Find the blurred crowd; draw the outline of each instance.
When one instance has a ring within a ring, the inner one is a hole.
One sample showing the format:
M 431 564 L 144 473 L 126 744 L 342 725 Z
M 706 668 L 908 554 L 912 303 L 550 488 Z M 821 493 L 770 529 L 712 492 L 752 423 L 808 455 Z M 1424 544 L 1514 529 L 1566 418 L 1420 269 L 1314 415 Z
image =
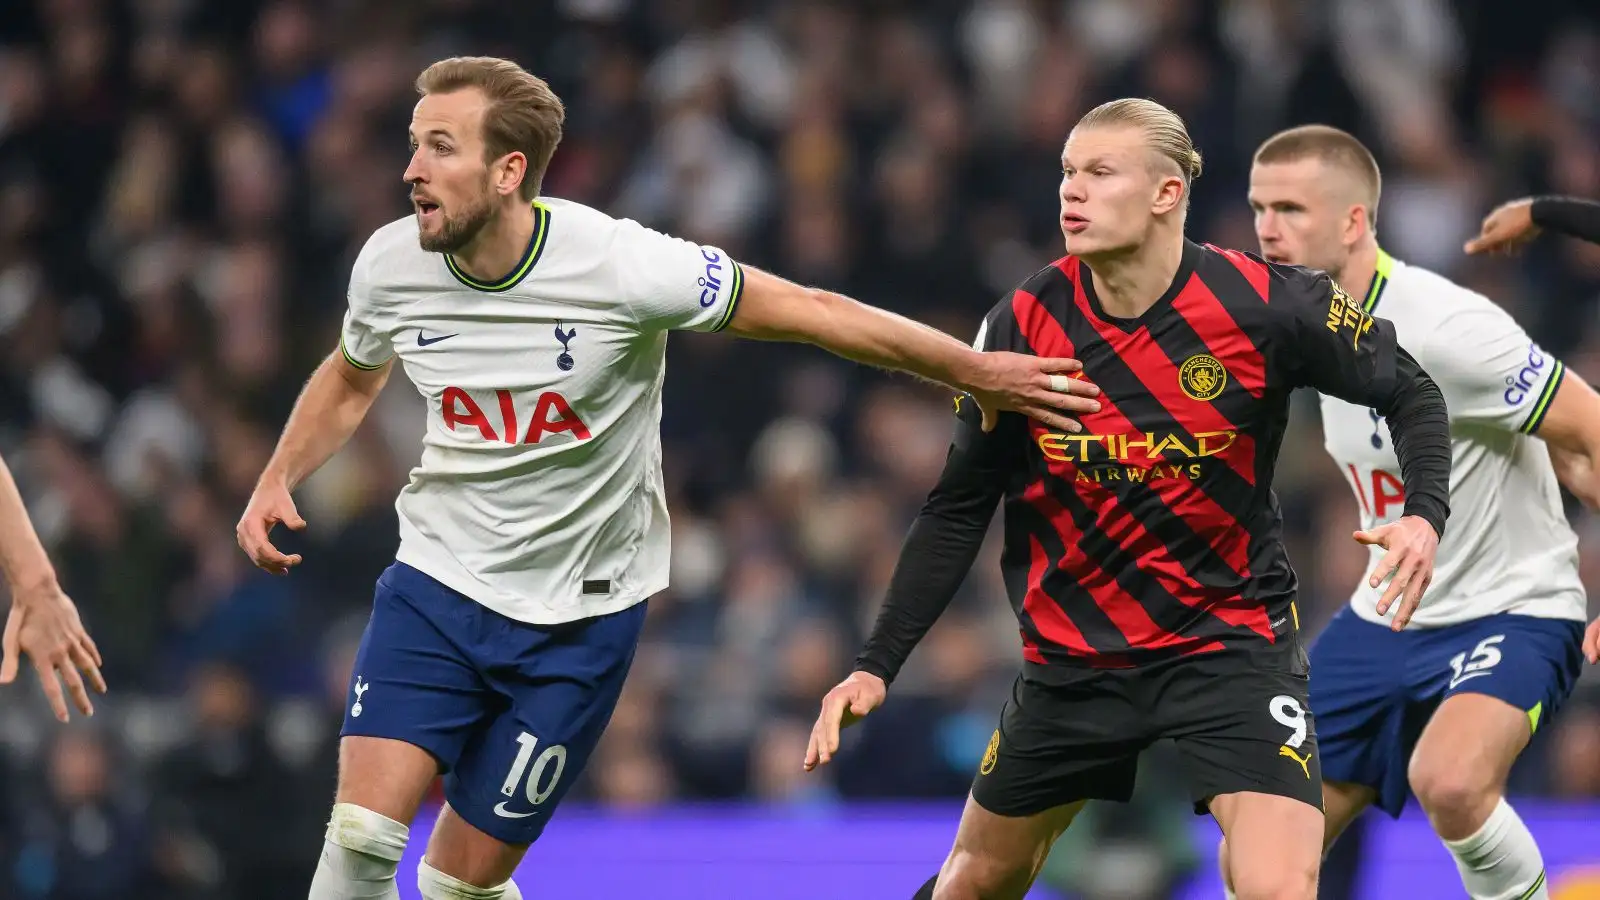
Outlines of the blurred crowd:
M 403 181 L 413 77 L 428 61 L 455 54 L 507 55 L 549 80 L 567 104 L 567 130 L 544 190 L 732 251 L 741 260 L 925 320 L 965 338 L 1004 290 L 1061 253 L 1055 215 L 1060 146 L 1076 117 L 1106 98 L 1150 95 L 1183 114 L 1206 160 L 1190 212 L 1190 235 L 1220 245 L 1255 249 L 1244 191 L 1253 147 L 1277 128 L 1317 121 L 1364 137 L 1385 168 L 1379 239 L 1395 256 L 1439 270 L 1496 298 L 1575 371 L 1600 382 L 1600 249 L 1546 239 L 1518 260 L 1467 260 L 1459 245 L 1501 199 L 1545 190 L 1600 197 L 1600 13 L 1579 0 L 733 0 L 226 0 L 11 0 L 0 7 L 0 451 L 13 466 L 43 537 L 102 651 L 112 692 L 88 724 L 56 727 L 29 685 L 0 695 L 0 897 L 282 898 L 302 894 L 331 794 L 337 728 L 374 581 L 396 546 L 393 497 L 420 453 L 423 402 L 398 374 L 351 445 L 296 495 L 309 528 L 279 542 L 306 561 L 289 579 L 257 573 L 234 544 L 233 527 L 303 380 L 336 343 L 350 263 L 370 232 L 409 211 Z M 671 344 L 663 436 L 676 542 L 672 590 L 655 598 L 629 689 L 574 799 L 634 808 L 683 799 L 738 799 L 808 807 L 853 797 L 960 797 L 984 748 L 1020 652 L 991 546 L 876 716 L 851 737 L 838 766 L 804 777 L 799 764 L 818 699 L 846 671 L 879 603 L 906 528 L 944 461 L 951 405 L 945 392 L 843 363 L 808 349 L 681 334 Z M 1349 540 L 1355 501 L 1322 450 L 1314 402 L 1302 397 L 1277 478 L 1309 627 L 1325 623 L 1359 577 L 1366 553 Z M 1600 798 L 1600 688 L 1592 675 L 1515 773 L 1518 792 Z M 1589 585 L 1600 589 L 1600 522 L 1577 508 Z

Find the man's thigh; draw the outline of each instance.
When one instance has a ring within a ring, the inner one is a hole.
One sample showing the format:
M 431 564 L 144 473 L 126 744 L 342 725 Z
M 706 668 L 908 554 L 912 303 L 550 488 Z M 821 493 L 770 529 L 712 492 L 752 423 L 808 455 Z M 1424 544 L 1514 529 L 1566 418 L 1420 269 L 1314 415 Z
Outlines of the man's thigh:
M 1524 714 L 1527 739 L 1559 710 L 1571 693 L 1582 668 L 1582 622 L 1550 619 L 1513 614 L 1498 614 L 1425 634 L 1426 645 L 1408 661 L 1412 693 L 1430 695 L 1442 702 L 1462 694 L 1480 694 L 1495 698 Z
M 1415 636 L 1412 632 L 1395 633 L 1387 627 L 1363 620 L 1346 607 L 1328 625 L 1310 647 L 1309 709 L 1314 712 L 1323 779 L 1353 795 L 1364 788 L 1371 794 L 1365 799 L 1396 815 L 1404 805 L 1408 792 L 1406 772 L 1411 749 L 1429 707 L 1418 708 L 1406 692 L 1406 660 L 1414 652 Z M 1340 809 L 1329 808 L 1331 838 L 1345 821 Z
M 1321 821 L 1323 779 L 1316 724 L 1310 709 L 1308 679 L 1304 676 L 1260 666 L 1248 656 L 1221 653 L 1171 662 L 1160 680 L 1152 683 L 1151 717 L 1161 729 L 1160 736 L 1174 741 L 1197 814 L 1210 812 L 1212 797 L 1245 792 L 1285 797 L 1313 808 Z M 1320 851 L 1320 833 L 1315 846 Z
M 495 655 L 479 663 L 499 708 L 489 722 L 471 736 L 445 781 L 445 796 L 453 813 L 480 833 L 509 846 L 525 846 L 536 840 L 593 753 L 617 704 L 635 652 L 646 609 L 643 603 L 620 612 L 556 626 L 532 626 L 507 620 L 488 628 L 481 653 Z M 468 881 L 467 876 L 442 867 L 430 848 L 430 860 L 443 871 Z
M 1013 818 L 1027 817 L 1088 799 L 1125 802 L 1132 796 L 1139 754 L 1151 743 L 1129 687 L 1136 674 L 1129 671 L 1052 672 L 1052 683 L 1037 682 L 1025 674 L 1017 678 L 973 783 L 970 796 L 979 807 L 995 815 Z
M 398 564 L 385 571 L 376 586 L 373 609 L 355 657 L 341 732 L 339 801 L 359 805 L 408 824 L 424 791 L 439 771 L 452 769 L 472 735 L 489 721 L 494 697 L 469 656 L 451 636 L 469 610 L 460 608 L 462 600 L 424 574 Z

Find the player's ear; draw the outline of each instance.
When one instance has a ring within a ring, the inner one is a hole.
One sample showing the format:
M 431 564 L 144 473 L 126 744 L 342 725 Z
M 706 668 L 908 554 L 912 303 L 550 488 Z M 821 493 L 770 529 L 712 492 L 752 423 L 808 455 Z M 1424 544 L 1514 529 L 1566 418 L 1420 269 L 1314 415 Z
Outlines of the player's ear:
M 521 151 L 513 151 L 496 162 L 496 190 L 500 195 L 505 196 L 516 192 L 527 174 L 527 158 Z
M 1182 178 L 1174 175 L 1164 175 L 1159 179 L 1155 200 L 1151 211 L 1158 215 L 1165 214 L 1172 211 L 1180 206 L 1186 189 Z
M 1344 222 L 1342 223 L 1343 241 L 1346 246 L 1353 246 L 1365 233 L 1367 229 L 1367 211 L 1365 206 L 1361 204 L 1353 204 L 1347 208 Z

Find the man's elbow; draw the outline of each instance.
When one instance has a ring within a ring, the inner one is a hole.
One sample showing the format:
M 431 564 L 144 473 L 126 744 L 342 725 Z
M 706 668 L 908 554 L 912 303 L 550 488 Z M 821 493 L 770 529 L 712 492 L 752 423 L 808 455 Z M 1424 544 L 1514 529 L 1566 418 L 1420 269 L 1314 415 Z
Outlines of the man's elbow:
M 393 358 L 372 369 L 355 366 L 343 353 L 342 349 L 333 352 L 323 363 L 323 369 L 337 379 L 337 383 L 343 386 L 350 392 L 369 401 L 375 399 L 385 386 L 393 365 Z
M 1393 391 L 1387 399 L 1386 408 L 1378 408 L 1379 414 L 1393 421 L 1439 420 L 1448 421 L 1448 407 L 1443 393 L 1435 381 L 1419 367 Z

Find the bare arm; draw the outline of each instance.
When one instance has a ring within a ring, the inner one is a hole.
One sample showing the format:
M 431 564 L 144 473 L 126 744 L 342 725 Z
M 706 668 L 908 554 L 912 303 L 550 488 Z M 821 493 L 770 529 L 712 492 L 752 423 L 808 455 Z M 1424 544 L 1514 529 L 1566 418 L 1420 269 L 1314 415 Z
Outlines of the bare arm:
M 269 532 L 279 521 L 296 531 L 306 526 L 292 502 L 291 492 L 345 445 L 361 423 L 386 382 L 392 368 L 392 359 L 372 368 L 356 367 L 340 349 L 329 356 L 315 371 L 300 394 L 277 445 L 236 528 L 236 540 L 257 566 L 280 576 L 302 560 L 299 554 L 285 555 L 270 542 Z
M 291 491 L 341 449 L 357 429 L 386 383 L 392 368 L 392 359 L 375 368 L 367 369 L 351 365 L 342 352 L 336 351 L 324 360 L 310 378 L 296 402 L 275 450 L 261 478 L 278 481 Z
M 1591 509 L 1600 509 L 1600 395 L 1584 380 L 1568 368 L 1536 433 L 1546 442 L 1559 482 Z
M 1546 442 L 1558 480 L 1589 509 L 1600 509 L 1600 395 L 1584 380 L 1568 369 L 1537 432 Z M 1591 664 L 1600 663 L 1600 617 L 1586 629 L 1583 645 L 1584 655 Z
M 811 343 L 854 362 L 910 373 L 972 395 L 984 412 L 983 430 L 991 429 L 1000 410 L 1012 410 L 1074 433 L 1082 428 L 1071 416 L 1098 410 L 1098 403 L 1089 399 L 1099 390 L 1083 380 L 1065 377 L 1082 367 L 1076 360 L 1051 360 L 1020 354 L 996 352 L 982 353 L 937 329 L 828 291 L 801 286 L 752 267 L 743 267 L 745 283 L 727 330 L 752 339 Z
M 42 588 L 52 588 L 56 583 L 56 573 L 38 537 L 8 466 L 0 459 L 0 566 L 14 595 Z
M 59 586 L 56 573 L 33 526 L 9 467 L 0 459 L 0 560 L 12 599 L 0 648 L 0 684 L 11 684 L 19 672 L 21 654 L 29 655 L 57 720 L 65 722 L 69 715 L 61 685 L 64 681 L 76 707 L 86 715 L 93 715 L 93 706 L 80 671 L 89 677 L 89 683 L 102 695 L 107 689 L 99 668 L 102 663 L 100 653 L 83 626 L 75 605 Z

